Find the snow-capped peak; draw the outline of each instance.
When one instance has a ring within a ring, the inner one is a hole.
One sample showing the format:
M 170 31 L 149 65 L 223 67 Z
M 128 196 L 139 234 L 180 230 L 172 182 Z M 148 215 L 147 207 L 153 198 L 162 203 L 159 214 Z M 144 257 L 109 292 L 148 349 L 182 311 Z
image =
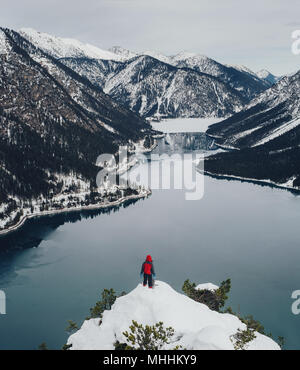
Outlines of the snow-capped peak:
M 175 61 L 180 61 L 195 57 L 197 56 L 198 57 L 203 57 L 205 56 L 201 56 L 194 53 L 184 51 L 182 52 L 181 52 L 173 56 L 172 59 Z
M 245 72 L 254 76 L 256 76 L 258 75 L 249 68 L 243 65 L 230 65 L 226 64 L 226 66 L 234 68 L 239 71 L 241 72 Z
M 23 28 L 19 31 L 22 36 L 26 38 L 39 48 L 51 55 L 57 58 L 74 57 L 83 57 L 99 59 L 110 60 L 121 60 L 122 58 L 116 54 L 106 50 L 103 50 L 95 46 L 89 44 L 85 44 L 75 39 L 67 38 L 56 37 L 43 32 L 39 32 L 31 28 Z
M 272 74 L 272 73 L 265 69 L 262 69 L 256 73 L 257 76 L 262 79 L 269 82 L 269 83 L 273 85 L 274 84 L 278 82 L 282 77 L 279 77 Z
M 128 294 L 117 299 L 111 309 L 103 313 L 102 322 L 99 327 L 99 319 L 86 320 L 78 331 L 69 337 L 68 344 L 72 344 L 71 350 L 83 349 L 96 350 L 105 349 L 112 350 L 116 341 L 124 342 L 125 338 L 122 333 L 127 330 L 134 320 L 143 325 L 154 325 L 162 320 L 166 327 L 172 326 L 175 330 L 174 341 L 171 345 L 165 345 L 165 350 L 181 344 L 182 348 L 199 350 L 218 349 L 235 349 L 231 337 L 237 333 L 238 329 L 245 330 L 246 326 L 235 315 L 219 313 L 211 310 L 205 305 L 197 302 L 184 295 L 177 292 L 169 285 L 161 281 L 156 281 L 154 289 L 150 289 L 139 284 L 135 289 Z M 255 332 L 256 338 L 249 343 L 246 349 L 280 349 L 278 345 L 270 338 Z
M 264 69 L 261 70 L 257 72 L 257 76 L 261 78 L 266 78 L 271 74 L 268 70 Z
M 209 58 L 203 55 L 198 54 L 189 52 L 181 52 L 177 54 L 170 56 L 168 56 L 159 52 L 151 50 L 146 50 L 148 51 L 141 52 L 140 55 L 147 55 L 166 63 L 176 66 L 182 62 L 187 62 L 187 61 L 194 64 L 209 60 Z
M 182 65 L 184 64 L 190 67 L 198 66 L 209 63 L 213 60 L 204 55 L 188 52 L 181 52 L 177 54 L 170 57 L 171 63 L 171 64 L 176 65 Z
M 137 56 L 138 54 L 120 46 L 114 46 L 111 48 L 107 50 L 121 57 L 125 60 L 127 59 L 131 59 Z
M 139 54 L 143 55 L 147 55 L 152 57 L 165 63 L 171 64 L 170 63 L 170 57 L 167 56 L 159 52 L 157 52 L 152 50 L 148 50 L 141 53 Z

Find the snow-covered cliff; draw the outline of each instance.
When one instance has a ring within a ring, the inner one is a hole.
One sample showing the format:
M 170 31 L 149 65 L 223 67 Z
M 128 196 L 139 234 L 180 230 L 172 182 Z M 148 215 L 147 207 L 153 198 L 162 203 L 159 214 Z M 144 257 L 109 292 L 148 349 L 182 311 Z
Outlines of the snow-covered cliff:
M 169 346 L 173 349 L 177 344 L 187 349 L 204 350 L 216 349 L 225 350 L 234 350 L 234 344 L 231 338 L 239 330 L 245 330 L 246 326 L 236 316 L 229 314 L 222 314 L 211 310 L 205 305 L 197 302 L 184 295 L 177 292 L 167 283 L 161 281 L 157 281 L 154 289 L 145 288 L 140 284 L 128 294 L 117 299 L 111 310 L 104 312 L 102 322 L 99 327 L 99 319 L 91 319 L 84 322 L 81 328 L 68 338 L 68 344 L 72 344 L 71 350 L 83 350 L 114 349 L 113 343 L 117 340 L 121 342 L 126 341 L 122 333 L 128 329 L 133 319 L 144 325 L 154 325 L 161 320 L 166 327 L 171 326 L 175 329 L 174 342 Z M 247 345 L 246 349 L 275 350 L 280 349 L 277 343 L 268 337 L 256 332 L 256 338 Z

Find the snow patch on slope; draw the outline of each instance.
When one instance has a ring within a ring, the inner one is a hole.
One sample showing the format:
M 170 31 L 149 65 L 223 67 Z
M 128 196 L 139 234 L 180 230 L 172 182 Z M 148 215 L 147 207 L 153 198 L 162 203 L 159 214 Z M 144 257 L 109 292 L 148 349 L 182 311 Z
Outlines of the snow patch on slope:
M 234 68 L 239 71 L 241 72 L 245 72 L 251 75 L 256 76 L 257 76 L 257 74 L 247 67 L 243 65 L 229 65 L 227 64 L 226 66 Z
M 300 119 L 298 118 L 293 120 L 292 120 L 284 124 L 278 128 L 274 130 L 274 131 L 264 138 L 256 143 L 254 146 L 258 146 L 266 143 L 278 137 L 299 126 L 300 124 Z
M 0 31 L 0 55 L 5 54 L 7 54 L 9 52 L 10 48 L 7 41 L 6 37 L 3 31 L 1 29 Z
M 175 342 L 165 347 L 165 349 L 175 348 L 176 344 L 188 349 L 205 350 L 211 349 L 230 350 L 234 349 L 233 344 L 230 337 L 236 333 L 238 329 L 245 330 L 246 326 L 235 316 L 230 314 L 222 314 L 211 310 L 205 305 L 197 302 L 184 295 L 177 292 L 169 285 L 161 281 L 156 281 L 156 286 L 152 290 L 144 287 L 140 284 L 128 294 L 117 299 L 111 310 L 104 312 L 101 325 L 99 327 L 99 319 L 86 320 L 78 331 L 69 337 L 68 344 L 72 344 L 71 350 L 96 350 L 105 349 L 112 350 L 117 339 L 124 343 L 125 339 L 122 333 L 128 329 L 133 319 L 144 325 L 154 325 L 161 320 L 166 327 L 171 326 L 175 331 Z M 256 339 L 249 343 L 248 349 L 257 349 L 278 350 L 279 346 L 269 337 L 256 333 Z

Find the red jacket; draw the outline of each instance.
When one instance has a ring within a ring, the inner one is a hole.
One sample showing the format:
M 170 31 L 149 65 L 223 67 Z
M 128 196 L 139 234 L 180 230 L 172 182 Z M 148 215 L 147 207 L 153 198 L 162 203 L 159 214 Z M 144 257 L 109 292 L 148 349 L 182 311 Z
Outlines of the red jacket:
M 151 256 L 149 254 L 146 258 L 146 261 L 142 264 L 141 273 L 142 274 L 151 275 L 149 274 L 155 275 L 155 272 Z

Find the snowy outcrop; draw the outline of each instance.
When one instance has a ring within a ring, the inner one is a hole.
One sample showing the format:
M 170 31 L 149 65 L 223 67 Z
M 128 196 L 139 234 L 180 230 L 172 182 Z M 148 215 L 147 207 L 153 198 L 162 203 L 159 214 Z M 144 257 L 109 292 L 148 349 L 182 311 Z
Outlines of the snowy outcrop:
M 220 287 L 216 285 L 211 283 L 202 283 L 204 284 L 200 284 L 195 287 L 196 290 L 208 290 L 212 292 L 216 291 Z
M 127 330 L 134 320 L 144 325 L 154 325 L 161 320 L 166 327 L 170 326 L 174 328 L 175 332 L 174 338 L 175 342 L 165 348 L 168 349 L 180 344 L 184 349 L 207 350 L 211 349 L 230 350 L 234 349 L 231 338 L 239 330 L 245 330 L 246 326 L 235 316 L 230 314 L 223 314 L 210 310 L 206 305 L 199 303 L 176 291 L 167 283 L 157 280 L 154 290 L 145 288 L 140 284 L 128 294 L 117 299 L 111 310 L 104 312 L 102 322 L 99 327 L 99 319 L 91 319 L 84 322 L 81 328 L 68 338 L 68 344 L 72 344 L 71 350 L 97 350 L 104 349 L 113 350 L 116 340 L 124 343 L 125 339 L 122 333 Z M 268 337 L 255 332 L 256 338 L 248 344 L 248 349 L 275 350 L 280 349 L 278 345 Z

